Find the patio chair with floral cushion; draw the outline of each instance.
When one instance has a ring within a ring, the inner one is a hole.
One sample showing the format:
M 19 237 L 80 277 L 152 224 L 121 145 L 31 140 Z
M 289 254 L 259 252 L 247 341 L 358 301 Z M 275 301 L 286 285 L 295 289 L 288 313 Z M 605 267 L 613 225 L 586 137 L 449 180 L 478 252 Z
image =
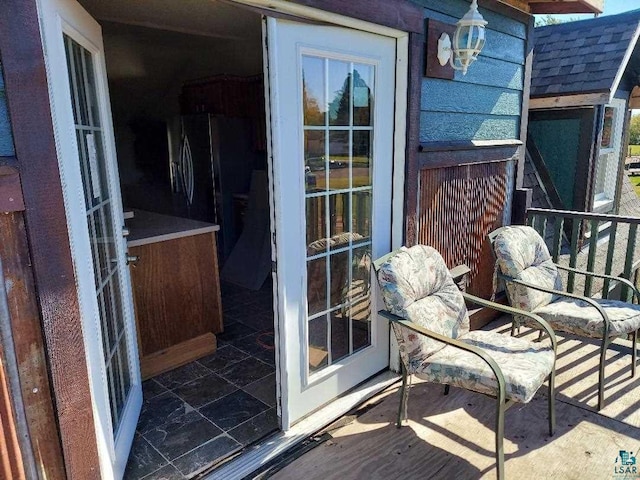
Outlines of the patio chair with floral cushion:
M 549 378 L 549 434 L 553 435 L 555 425 L 554 402 L 554 387 L 556 342 L 553 330 L 540 318 L 535 315 L 466 294 L 457 288 L 443 259 L 434 248 L 418 245 L 410 248 L 402 248 L 374 262 L 382 295 L 386 309 L 379 313 L 389 319 L 399 345 L 402 373 L 401 397 L 397 423 L 398 428 L 407 417 L 408 380 L 413 375 L 430 382 L 445 384 L 445 394 L 450 385 L 489 395 L 497 399 L 495 432 L 498 479 L 504 478 L 504 453 L 503 449 L 504 413 L 514 402 L 528 403 L 545 380 Z M 469 318 L 465 300 L 507 313 L 522 315 L 537 323 L 547 334 L 549 341 L 533 342 L 489 331 L 469 331 Z
M 564 270 L 578 274 L 620 282 L 630 288 L 636 298 L 640 301 L 640 296 L 637 289 L 630 281 L 623 278 L 595 273 L 554 264 L 544 241 L 534 228 L 527 226 L 510 226 L 499 228 L 489 235 L 496 259 L 496 272 L 498 277 L 505 280 L 507 296 L 511 306 L 537 314 L 548 322 L 553 329 L 586 337 L 601 339 L 598 391 L 598 411 L 604 407 L 604 376 L 606 351 L 612 340 L 619 336 L 632 335 L 632 378 L 636 372 L 636 348 L 638 329 L 640 325 L 640 305 L 620 301 L 585 297 L 564 290 L 559 270 Z M 535 328 L 526 318 L 515 316 L 512 332 L 522 324 Z

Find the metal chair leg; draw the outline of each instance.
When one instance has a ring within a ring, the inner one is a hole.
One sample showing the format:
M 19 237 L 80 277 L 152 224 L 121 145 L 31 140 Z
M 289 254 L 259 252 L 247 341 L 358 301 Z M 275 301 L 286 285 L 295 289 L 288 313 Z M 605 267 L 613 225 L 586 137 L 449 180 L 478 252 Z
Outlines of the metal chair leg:
M 555 368 L 553 369 L 549 377 L 548 399 L 549 419 L 549 435 L 553 436 L 555 432 L 556 423 L 555 410 Z
M 607 335 L 602 341 L 600 357 L 599 371 L 598 394 L 598 411 L 605 407 L 604 394 L 604 383 L 605 365 L 606 353 L 608 346 L 609 340 Z
M 504 480 L 505 476 L 504 455 L 503 441 L 504 435 L 504 426 L 505 402 L 500 400 L 500 396 L 498 396 L 497 403 L 495 438 L 496 442 L 496 458 L 497 480 Z
M 637 350 L 637 344 L 638 330 L 637 330 L 633 332 L 632 337 L 632 378 L 636 376 Z
M 408 385 L 408 373 L 404 364 L 405 363 L 401 363 L 402 377 L 402 386 L 400 392 L 400 402 L 398 413 L 396 428 L 401 428 L 403 421 L 407 419 L 407 407 L 409 390 Z

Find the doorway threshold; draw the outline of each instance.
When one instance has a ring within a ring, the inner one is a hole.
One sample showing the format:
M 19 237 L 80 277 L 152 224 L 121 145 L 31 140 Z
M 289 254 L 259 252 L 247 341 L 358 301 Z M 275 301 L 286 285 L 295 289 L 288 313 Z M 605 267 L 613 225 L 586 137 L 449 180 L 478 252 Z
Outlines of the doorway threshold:
M 301 421 L 285 432 L 280 432 L 268 438 L 261 444 L 202 477 L 203 480 L 239 480 L 244 479 L 286 451 L 320 430 L 358 405 L 364 402 L 395 382 L 399 379 L 399 375 L 395 372 L 387 370 L 375 376 Z

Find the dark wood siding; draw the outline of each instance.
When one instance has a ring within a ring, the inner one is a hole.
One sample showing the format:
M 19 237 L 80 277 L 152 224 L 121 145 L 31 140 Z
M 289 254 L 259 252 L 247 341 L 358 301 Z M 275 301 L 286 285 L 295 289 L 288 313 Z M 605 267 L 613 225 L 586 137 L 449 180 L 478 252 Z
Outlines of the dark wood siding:
M 8 375 L 5 369 L 5 352 L 0 344 L 0 478 L 5 479 L 10 479 L 21 480 L 26 478 L 22 462 L 21 453 L 16 430 L 14 413 Z
M 502 225 L 508 206 L 511 172 L 508 162 L 493 162 L 491 163 L 477 163 L 442 169 L 421 169 L 420 174 L 418 229 L 418 243 L 431 245 L 441 253 L 449 267 L 465 264 L 471 269 L 468 289 L 470 293 L 487 297 L 492 294 L 493 259 L 487 240 L 487 233 Z

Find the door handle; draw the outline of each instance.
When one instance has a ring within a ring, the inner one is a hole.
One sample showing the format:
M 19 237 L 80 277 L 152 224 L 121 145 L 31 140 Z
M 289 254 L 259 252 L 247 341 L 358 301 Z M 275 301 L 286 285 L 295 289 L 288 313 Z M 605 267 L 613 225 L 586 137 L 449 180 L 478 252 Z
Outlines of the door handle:
M 126 258 L 126 264 L 136 266 L 140 258 L 138 255 L 127 255 Z

